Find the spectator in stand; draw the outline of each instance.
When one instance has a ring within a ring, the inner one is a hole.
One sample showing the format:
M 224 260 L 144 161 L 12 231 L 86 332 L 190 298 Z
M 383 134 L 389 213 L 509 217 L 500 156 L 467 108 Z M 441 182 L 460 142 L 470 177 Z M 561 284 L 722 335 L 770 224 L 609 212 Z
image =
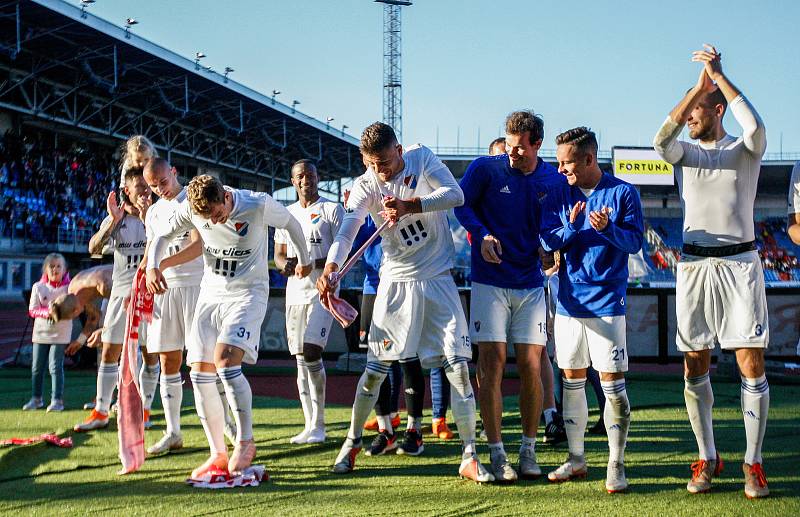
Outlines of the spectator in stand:
M 42 278 L 33 285 L 29 306 L 29 316 L 34 318 L 33 337 L 33 349 L 31 370 L 32 374 L 32 398 L 23 406 L 22 410 L 34 410 L 43 408 L 43 387 L 45 364 L 49 360 L 49 369 L 51 376 L 51 401 L 46 411 L 63 411 L 64 370 L 63 365 L 66 345 L 70 342 L 72 324 L 70 320 L 55 322 L 50 318 L 50 303 L 59 296 L 67 293 L 69 278 L 64 257 L 57 253 L 50 253 L 44 260 Z

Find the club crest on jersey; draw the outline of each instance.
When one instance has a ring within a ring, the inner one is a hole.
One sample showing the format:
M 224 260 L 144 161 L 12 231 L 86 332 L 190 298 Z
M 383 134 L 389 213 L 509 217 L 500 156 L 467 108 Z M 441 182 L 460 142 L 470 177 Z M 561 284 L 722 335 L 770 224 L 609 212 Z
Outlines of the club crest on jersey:
M 249 223 L 247 222 L 243 222 L 239 223 L 234 223 L 235 227 L 235 229 L 238 235 L 243 236 L 247 235 L 249 227 Z
M 473 323 L 476 332 L 479 332 L 481 327 L 481 321 L 477 320 Z
M 417 185 L 417 175 L 410 175 L 405 177 L 403 181 L 405 185 L 411 189 L 416 189 Z
M 384 339 L 382 343 L 383 348 L 385 351 L 389 351 L 392 347 L 392 343 L 390 340 L 386 339 Z
M 321 219 L 321 214 L 316 213 L 312 213 L 310 216 L 311 223 L 314 224 L 318 224 Z

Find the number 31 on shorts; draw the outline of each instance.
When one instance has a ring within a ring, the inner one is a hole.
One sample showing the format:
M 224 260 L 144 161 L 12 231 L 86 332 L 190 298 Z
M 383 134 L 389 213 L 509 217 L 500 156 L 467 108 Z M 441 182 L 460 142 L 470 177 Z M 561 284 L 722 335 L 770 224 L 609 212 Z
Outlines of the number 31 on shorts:
M 236 334 L 237 337 L 242 338 L 249 340 L 251 335 L 249 331 L 244 327 L 239 327 L 238 331 Z

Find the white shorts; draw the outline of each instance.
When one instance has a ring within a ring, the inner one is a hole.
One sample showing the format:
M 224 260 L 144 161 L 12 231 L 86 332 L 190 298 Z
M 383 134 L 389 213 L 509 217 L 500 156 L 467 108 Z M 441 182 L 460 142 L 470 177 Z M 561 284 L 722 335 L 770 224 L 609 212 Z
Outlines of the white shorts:
M 628 371 L 628 356 L 626 348 L 626 320 L 624 315 L 587 318 L 576 318 L 556 313 L 554 321 L 554 334 L 557 362 L 560 369 L 584 369 L 591 365 L 599 372 L 614 373 Z
M 324 349 L 327 343 L 334 317 L 321 304 L 318 297 L 310 303 L 302 305 L 287 305 L 286 310 L 286 323 L 288 347 L 291 355 L 303 354 L 303 344 L 307 343 L 316 345 Z
M 102 343 L 116 344 L 121 345 L 124 341 L 127 319 L 127 312 L 124 301 L 126 297 L 111 297 L 108 301 L 106 308 L 101 339 Z M 141 322 L 139 329 L 139 343 L 140 347 L 145 347 L 147 343 L 147 324 Z
M 470 359 L 472 354 L 468 327 L 456 286 L 449 272 L 429 280 L 417 281 L 381 281 L 378 287 L 369 334 L 368 360 L 390 361 L 410 359 L 418 356 L 424 368 L 440 367 L 442 357 L 461 357 Z
M 547 310 L 543 288 L 517 289 L 502 288 L 473 282 L 470 302 L 471 336 L 473 342 L 497 342 L 517 344 L 532 344 L 545 345 L 547 341 L 546 322 Z
M 253 297 L 229 302 L 218 302 L 198 301 L 187 345 L 187 364 L 199 362 L 214 363 L 214 353 L 217 343 L 232 345 L 244 351 L 243 363 L 253 364 L 257 361 L 261 327 L 267 308 L 266 300 L 261 297 Z
M 155 295 L 153 318 L 149 325 L 147 349 L 149 353 L 157 353 L 177 351 L 183 350 L 194 317 L 200 286 L 172 287 L 163 294 Z
M 717 340 L 723 349 L 750 348 L 766 348 L 769 340 L 768 318 L 764 277 L 761 262 L 756 251 L 752 251 L 722 258 L 706 258 L 685 255 L 678 264 L 676 278 L 677 348 L 683 352 L 713 349 Z

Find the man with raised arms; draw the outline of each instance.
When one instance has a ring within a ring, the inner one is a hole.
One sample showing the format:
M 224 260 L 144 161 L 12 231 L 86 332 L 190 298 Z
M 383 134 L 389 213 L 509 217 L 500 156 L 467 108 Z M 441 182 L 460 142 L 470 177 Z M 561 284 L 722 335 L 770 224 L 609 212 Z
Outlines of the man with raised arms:
M 113 249 L 114 261 L 110 295 L 101 336 L 102 344 L 101 360 L 98 369 L 96 397 L 96 406 L 84 422 L 75 426 L 74 430 L 79 432 L 108 427 L 108 414 L 114 389 L 118 380 L 118 365 L 125 335 L 127 315 L 125 299 L 129 297 L 136 272 L 144 255 L 146 239 L 142 210 L 146 210 L 151 192 L 143 177 L 141 168 L 132 167 L 126 170 L 124 192 L 127 199 L 118 205 L 115 191 L 110 193 L 107 200 L 108 215 L 101 224 L 99 231 L 89 241 L 89 252 L 98 255 Z M 144 360 L 140 374 L 145 426 L 149 428 L 149 411 L 158 378 L 158 356 L 146 353 L 145 325 L 141 325 L 140 331 Z
M 721 55 L 713 46 L 705 45 L 703 50 L 694 52 L 692 60 L 702 64 L 697 82 L 670 113 L 654 138 L 654 147 L 664 160 L 673 164 L 684 214 L 683 229 L 683 251 L 676 275 L 677 347 L 685 356 L 685 400 L 689 417 L 698 444 L 700 459 L 692 465 L 692 477 L 686 487 L 691 494 L 710 491 L 712 478 L 720 473 L 723 465 L 715 446 L 712 423 L 713 394 L 709 374 L 711 352 L 718 341 L 722 349 L 734 351 L 741 374 L 741 402 L 745 428 L 746 448 L 743 466 L 746 496 L 750 499 L 769 495 L 761 454 L 769 405 L 769 387 L 764 370 L 764 351 L 768 344 L 768 320 L 764 275 L 755 242 L 753 210 L 762 157 L 766 148 L 766 131 L 762 121 L 751 104 L 730 81 L 722 70 Z M 738 139 L 726 133 L 722 123 L 728 107 L 744 132 Z M 679 141 L 678 137 L 686 124 L 695 143 Z
M 344 264 L 358 230 L 368 215 L 379 227 L 387 218 L 395 223 L 382 234 L 384 258 L 370 331 L 367 366 L 358 383 L 349 431 L 333 468 L 334 473 L 347 473 L 353 471 L 356 456 L 362 447 L 362 427 L 373 407 L 380 388 L 392 361 L 413 359 L 416 355 L 425 367 L 444 365 L 450 383 L 453 413 L 464 448 L 459 474 L 478 482 L 489 482 L 495 479 L 479 462 L 475 446 L 475 400 L 470 382 L 467 361 L 472 356 L 468 330 L 456 286 L 450 274 L 455 251 L 446 211 L 463 203 L 462 191 L 446 166 L 426 147 L 417 144 L 404 151 L 390 126 L 377 122 L 365 128 L 361 138 L 361 152 L 369 169 L 355 181 L 348 202 L 348 211 L 328 256 L 328 263 L 317 285 L 321 296 L 326 297 L 337 288 L 329 276 Z
M 203 242 L 204 274 L 188 341 L 187 361 L 191 366 L 191 376 L 198 413 L 209 441 L 211 454 L 208 460 L 191 473 L 192 479 L 199 479 L 210 472 L 227 472 L 233 475 L 239 474 L 251 465 L 256 453 L 252 427 L 252 393 L 249 383 L 242 374 L 241 363 L 254 364 L 257 359 L 261 325 L 265 315 L 269 295 L 268 258 L 268 226 L 286 229 L 292 244 L 298 255 L 297 276 L 305 277 L 312 269 L 301 226 L 284 207 L 267 194 L 229 188 L 210 175 L 201 175 L 192 179 L 187 188 L 187 200 L 181 203 L 168 222 L 158 230 L 148 248 L 147 283 L 149 292 L 159 293 L 168 287 L 160 269 L 162 259 L 175 238 L 193 229 L 198 231 Z M 223 405 L 215 386 L 217 373 L 221 378 L 237 423 L 237 435 L 234 451 L 229 460 L 223 434 Z
M 296 444 L 324 442 L 326 437 L 324 416 L 326 381 L 326 374 L 322 358 L 334 317 L 321 305 L 315 283 L 323 271 L 328 251 L 340 227 L 344 213 L 343 206 L 320 196 L 318 190 L 319 180 L 316 167 L 311 160 L 300 160 L 291 167 L 291 181 L 298 195 L 298 201 L 287 208 L 302 227 L 314 269 L 308 277 L 298 279 L 294 274 L 298 254 L 291 246 L 286 230 L 275 231 L 275 265 L 289 278 L 286 287 L 286 326 L 289 351 L 296 358 L 298 391 L 305 421 L 304 430 L 291 438 L 290 442 Z

